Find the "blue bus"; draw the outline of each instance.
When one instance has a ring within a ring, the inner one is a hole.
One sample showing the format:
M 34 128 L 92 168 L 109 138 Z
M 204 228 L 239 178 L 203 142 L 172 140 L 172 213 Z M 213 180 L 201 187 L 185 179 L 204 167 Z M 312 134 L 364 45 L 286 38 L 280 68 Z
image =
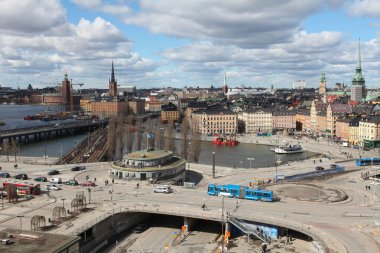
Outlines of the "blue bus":
M 246 186 L 228 184 L 226 185 L 208 184 L 208 195 L 217 196 L 221 193 L 227 193 L 230 198 L 236 198 L 252 200 L 261 201 L 265 201 L 272 202 L 274 198 L 274 196 L 273 191 L 271 191 L 259 189 L 250 188 Z M 226 196 L 226 194 L 223 195 Z
M 356 165 L 359 166 L 363 166 L 376 165 L 380 165 L 380 158 L 358 158 L 360 159 L 356 159 Z

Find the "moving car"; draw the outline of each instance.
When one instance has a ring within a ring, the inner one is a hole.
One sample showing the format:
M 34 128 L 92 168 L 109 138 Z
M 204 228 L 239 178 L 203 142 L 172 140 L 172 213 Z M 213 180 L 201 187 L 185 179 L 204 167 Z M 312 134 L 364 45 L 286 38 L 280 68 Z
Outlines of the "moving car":
M 56 184 L 61 184 L 62 183 L 62 179 L 59 177 L 55 177 L 51 179 L 50 182 Z
M 91 181 L 88 181 L 80 183 L 81 186 L 89 186 L 93 187 L 97 185 L 93 182 Z
M 54 184 L 49 184 L 44 187 L 48 190 L 53 190 L 57 191 L 61 189 L 62 188 L 58 185 Z
M 155 187 L 153 191 L 153 192 L 158 193 L 171 193 L 173 191 L 171 187 L 168 185 L 159 185 Z
M 33 179 L 36 181 L 41 182 L 47 182 L 47 178 L 42 176 L 41 177 L 37 177 Z
M 66 181 L 65 184 L 68 185 L 74 186 L 78 185 L 78 181 L 74 179 L 72 180 Z
M 325 169 L 323 168 L 325 167 L 318 166 L 317 165 L 316 170 L 320 171 Z
M 10 176 L 10 174 L 5 172 L 1 173 L 0 174 L 0 178 L 9 178 Z
M 86 168 L 86 166 L 75 166 L 71 168 L 71 171 L 76 171 L 85 170 Z
M 23 174 L 19 174 L 13 177 L 16 179 L 22 179 L 23 180 L 28 179 L 28 178 L 27 174 L 21 173 Z
M 49 170 L 47 174 L 50 175 L 58 175 L 60 172 L 57 170 L 50 170 L 50 172 Z
M 141 233 L 148 229 L 148 226 L 145 224 L 139 224 L 137 225 L 132 229 L 133 233 Z

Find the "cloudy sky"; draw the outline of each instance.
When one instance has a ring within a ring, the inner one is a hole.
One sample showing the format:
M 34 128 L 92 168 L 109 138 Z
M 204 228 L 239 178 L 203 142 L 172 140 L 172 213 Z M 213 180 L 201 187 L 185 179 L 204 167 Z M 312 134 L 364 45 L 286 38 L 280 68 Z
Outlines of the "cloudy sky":
M 292 87 L 293 80 L 306 80 L 309 87 L 318 87 L 320 73 L 326 72 L 328 87 L 333 87 L 336 82 L 350 83 L 355 70 L 359 36 L 361 40 L 363 71 L 368 87 L 378 87 L 380 83 L 380 0 L 194 0 L 25 0 L 0 0 L 0 86 L 26 87 L 28 83 L 41 87 L 56 84 L 62 80 L 65 72 L 77 83 L 84 83 L 85 87 L 107 88 L 111 65 L 113 60 L 119 85 L 135 85 L 139 88 L 153 87 L 220 86 L 226 73 L 229 86 L 245 85 L 255 87 Z

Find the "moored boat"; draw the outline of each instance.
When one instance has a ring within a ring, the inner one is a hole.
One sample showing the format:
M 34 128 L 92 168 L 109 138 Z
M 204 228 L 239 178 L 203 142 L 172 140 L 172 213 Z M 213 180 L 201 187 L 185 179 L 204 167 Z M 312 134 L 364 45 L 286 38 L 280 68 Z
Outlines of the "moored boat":
M 296 153 L 300 153 L 304 151 L 301 145 L 288 145 L 284 146 L 280 146 L 275 148 L 274 151 L 272 148 L 271 150 L 278 154 L 287 154 Z

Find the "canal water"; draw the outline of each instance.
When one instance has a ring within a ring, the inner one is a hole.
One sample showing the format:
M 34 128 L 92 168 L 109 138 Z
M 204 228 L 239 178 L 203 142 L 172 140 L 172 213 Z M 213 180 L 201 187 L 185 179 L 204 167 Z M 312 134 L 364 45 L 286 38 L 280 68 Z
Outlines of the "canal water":
M 270 146 L 264 145 L 260 145 L 249 143 L 241 143 L 236 146 L 215 145 L 210 142 L 202 142 L 202 151 L 200 155 L 198 164 L 212 164 L 212 152 L 215 152 L 215 157 L 216 165 L 234 168 L 267 167 L 274 166 L 276 161 L 276 157 L 274 152 L 270 151 Z M 77 144 L 87 137 L 87 133 L 78 135 L 55 139 L 37 143 L 26 144 L 21 146 L 21 156 L 36 157 L 43 157 L 45 154 L 49 157 L 60 157 L 61 153 L 65 154 Z M 24 121 L 23 117 L 29 114 L 31 115 L 46 110 L 46 106 L 26 105 L 0 105 L 0 121 L 5 121 L 8 127 L 13 128 L 42 125 L 47 123 L 40 121 Z M 310 152 L 306 152 L 295 154 L 278 155 L 278 160 L 283 162 L 294 161 L 301 159 L 305 159 L 316 154 Z M 50 107 L 48 108 L 53 111 L 60 111 L 60 106 Z M 52 124 L 51 121 L 47 124 Z M 178 147 L 178 142 L 175 143 Z

